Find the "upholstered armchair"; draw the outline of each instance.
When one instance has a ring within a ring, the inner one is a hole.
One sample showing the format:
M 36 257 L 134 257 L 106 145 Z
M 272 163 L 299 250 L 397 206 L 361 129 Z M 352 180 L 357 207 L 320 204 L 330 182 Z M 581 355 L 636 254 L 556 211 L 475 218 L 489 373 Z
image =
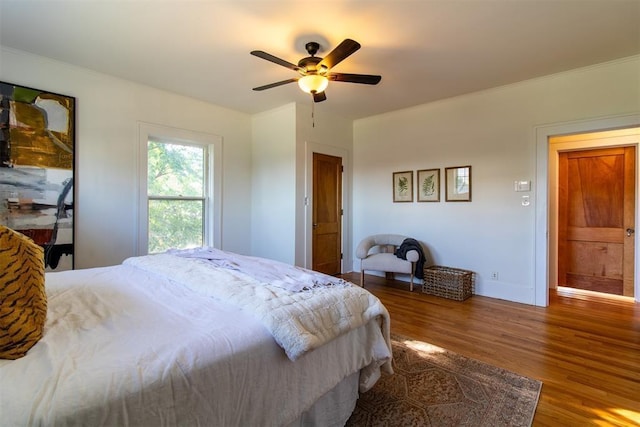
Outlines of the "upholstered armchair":
M 356 249 L 356 257 L 361 260 L 361 286 L 364 287 L 364 278 L 365 270 L 410 274 L 411 278 L 410 286 L 410 290 L 413 291 L 413 286 L 415 266 L 420 259 L 425 257 L 417 250 L 407 250 L 405 260 L 395 255 L 395 252 L 408 237 L 406 236 L 394 234 L 379 234 L 366 237 L 361 241 Z

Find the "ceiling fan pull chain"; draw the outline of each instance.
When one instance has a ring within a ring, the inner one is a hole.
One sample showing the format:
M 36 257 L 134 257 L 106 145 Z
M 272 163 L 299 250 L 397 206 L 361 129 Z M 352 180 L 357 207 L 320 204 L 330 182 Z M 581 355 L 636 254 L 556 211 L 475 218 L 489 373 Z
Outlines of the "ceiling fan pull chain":
M 311 114 L 312 122 L 312 127 L 315 128 L 315 102 L 312 98 L 311 105 L 312 103 L 312 110 Z

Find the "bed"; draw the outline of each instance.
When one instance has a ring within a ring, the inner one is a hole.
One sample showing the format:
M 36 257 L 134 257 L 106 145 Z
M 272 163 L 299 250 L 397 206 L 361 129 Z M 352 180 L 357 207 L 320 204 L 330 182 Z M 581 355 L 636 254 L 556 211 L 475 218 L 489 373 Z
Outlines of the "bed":
M 378 299 L 360 287 L 329 276 L 259 258 L 244 256 L 207 248 L 131 258 L 116 266 L 46 274 L 47 317 L 42 337 L 21 359 L 0 361 L 0 426 L 249 426 L 344 425 L 355 406 L 358 393 L 370 389 L 383 371 L 391 372 L 388 312 Z

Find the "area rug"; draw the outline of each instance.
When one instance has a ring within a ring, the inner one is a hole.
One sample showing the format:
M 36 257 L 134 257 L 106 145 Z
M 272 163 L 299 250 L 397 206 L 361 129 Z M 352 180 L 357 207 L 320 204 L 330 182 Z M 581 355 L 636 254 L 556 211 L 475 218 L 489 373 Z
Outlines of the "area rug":
M 360 395 L 354 412 L 345 426 L 352 427 L 389 426 L 531 426 L 542 385 L 540 381 L 524 377 L 509 371 L 468 358 L 427 343 L 392 335 L 394 375 L 383 376 L 370 391 Z

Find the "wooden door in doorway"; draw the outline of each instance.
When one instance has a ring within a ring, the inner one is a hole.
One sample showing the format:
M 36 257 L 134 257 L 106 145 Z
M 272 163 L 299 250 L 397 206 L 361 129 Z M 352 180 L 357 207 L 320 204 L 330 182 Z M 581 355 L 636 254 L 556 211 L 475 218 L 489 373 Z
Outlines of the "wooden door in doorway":
M 558 285 L 628 296 L 634 295 L 635 210 L 635 146 L 565 152 L 559 153 L 558 218 Z
M 313 153 L 313 184 L 312 207 L 312 269 L 326 274 L 335 275 L 341 273 L 342 219 L 342 158 L 318 153 Z

